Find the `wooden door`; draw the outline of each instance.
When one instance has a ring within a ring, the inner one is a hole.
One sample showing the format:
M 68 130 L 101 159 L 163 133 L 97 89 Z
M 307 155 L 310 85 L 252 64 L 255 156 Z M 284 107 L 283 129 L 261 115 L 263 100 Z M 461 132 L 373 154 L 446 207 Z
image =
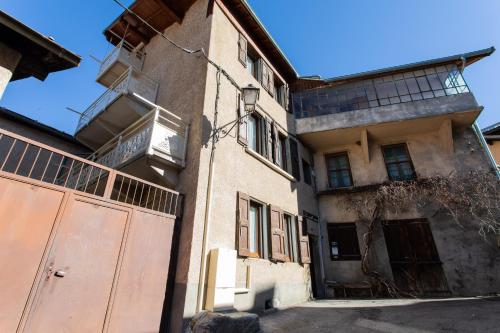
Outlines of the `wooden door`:
M 93 333 L 102 331 L 114 280 L 125 232 L 129 218 L 130 211 L 85 198 L 73 195 L 67 205 L 51 249 L 44 272 L 45 278 L 41 280 L 34 305 L 29 316 L 25 331 L 30 333 L 63 332 Z
M 394 278 L 397 286 L 401 289 L 410 293 L 418 295 L 445 295 L 449 293 L 449 290 L 437 249 L 435 245 L 429 223 L 424 219 L 416 220 L 388 221 L 384 222 L 384 234 L 388 251 Z
M 64 192 L 45 188 L 18 181 L 0 177 L 0 279 L 1 283 L 0 294 L 0 332 L 15 332 L 17 328 L 25 307 L 44 253 L 55 220 L 62 202 Z

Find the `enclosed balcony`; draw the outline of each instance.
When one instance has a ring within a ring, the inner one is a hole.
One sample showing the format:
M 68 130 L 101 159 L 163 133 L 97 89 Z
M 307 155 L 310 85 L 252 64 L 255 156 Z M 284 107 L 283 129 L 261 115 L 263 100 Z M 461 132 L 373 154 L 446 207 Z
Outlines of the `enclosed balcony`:
M 319 148 L 333 144 L 347 144 L 361 141 L 367 131 L 371 138 L 405 135 L 418 132 L 438 130 L 445 124 L 452 123 L 454 127 L 464 127 L 473 124 L 482 109 L 474 98 L 456 65 L 449 64 L 399 72 L 388 75 L 365 79 L 347 80 L 327 83 L 322 87 L 306 90 L 292 95 L 293 108 L 296 119 L 296 130 L 301 139 L 313 148 Z
M 171 186 L 175 186 L 176 179 L 178 170 L 184 168 L 189 127 L 176 115 L 158 106 L 152 110 L 103 146 L 89 158 L 98 163 L 109 167 L 126 171 L 134 175 L 151 181 L 158 182 Z M 149 172 L 151 166 L 158 172 L 154 173 Z
M 98 149 L 134 123 L 154 108 L 158 89 L 158 83 L 144 74 L 137 71 L 131 67 L 114 82 L 110 88 L 106 91 L 89 107 L 83 112 L 78 123 L 75 135 L 78 140 L 94 150 Z
M 114 82 L 118 79 L 131 67 L 137 71 L 141 71 L 143 64 L 145 55 L 142 51 L 138 50 L 124 40 L 122 40 L 102 62 L 97 77 L 97 81 L 108 88 L 112 86 Z

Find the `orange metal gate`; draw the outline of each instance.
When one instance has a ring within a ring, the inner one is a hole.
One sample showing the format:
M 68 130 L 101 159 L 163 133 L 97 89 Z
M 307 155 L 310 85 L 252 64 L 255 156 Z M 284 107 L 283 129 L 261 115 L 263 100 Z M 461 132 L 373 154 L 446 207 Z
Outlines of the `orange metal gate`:
M 0 332 L 153 332 L 159 330 L 165 296 L 174 224 L 179 198 L 178 193 L 71 155 L 0 129 L 0 266 Z

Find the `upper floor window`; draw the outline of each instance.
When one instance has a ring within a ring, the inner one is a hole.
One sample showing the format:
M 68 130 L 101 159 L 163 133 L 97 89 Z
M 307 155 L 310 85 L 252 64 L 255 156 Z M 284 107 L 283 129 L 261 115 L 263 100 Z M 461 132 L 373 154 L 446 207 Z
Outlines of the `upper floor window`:
M 246 63 L 248 72 L 256 79 L 259 80 L 258 73 L 258 58 L 255 54 L 255 53 L 250 50 L 248 50 L 248 52 L 246 56 Z
M 302 162 L 303 172 L 304 178 L 304 182 L 309 185 L 312 185 L 312 172 L 311 167 L 309 163 L 303 159 Z
M 256 257 L 262 257 L 262 245 L 260 239 L 261 231 L 263 230 L 262 226 L 263 218 L 263 206 L 255 202 L 251 201 L 250 203 L 249 216 L 249 239 L 248 243 L 249 249 L 249 256 Z
M 276 163 L 278 165 L 284 170 L 287 171 L 287 139 L 284 135 L 278 134 L 277 142 Z
M 416 175 L 409 154 L 406 144 L 399 144 L 395 145 L 391 145 L 382 147 L 385 162 L 388 174 L 390 180 L 397 181 L 411 180 L 416 178 Z
M 327 156 L 327 164 L 329 184 L 330 188 L 342 188 L 349 187 L 353 186 L 351 171 L 347 152 L 343 152 L 341 153 L 333 154 Z
M 263 138 L 262 118 L 255 114 L 257 113 L 252 113 L 248 118 L 247 124 L 248 128 L 248 144 L 249 148 L 261 154 L 262 154 Z

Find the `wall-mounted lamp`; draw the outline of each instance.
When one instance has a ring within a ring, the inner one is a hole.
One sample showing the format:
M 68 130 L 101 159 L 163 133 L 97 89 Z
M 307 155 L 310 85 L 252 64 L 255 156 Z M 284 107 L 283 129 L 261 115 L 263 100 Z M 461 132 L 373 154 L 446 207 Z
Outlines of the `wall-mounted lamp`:
M 260 88 L 255 87 L 251 84 L 250 84 L 246 87 L 242 88 L 242 98 L 244 103 L 245 109 L 245 111 L 250 112 L 251 112 L 255 111 L 257 102 L 259 98 L 260 92 Z

